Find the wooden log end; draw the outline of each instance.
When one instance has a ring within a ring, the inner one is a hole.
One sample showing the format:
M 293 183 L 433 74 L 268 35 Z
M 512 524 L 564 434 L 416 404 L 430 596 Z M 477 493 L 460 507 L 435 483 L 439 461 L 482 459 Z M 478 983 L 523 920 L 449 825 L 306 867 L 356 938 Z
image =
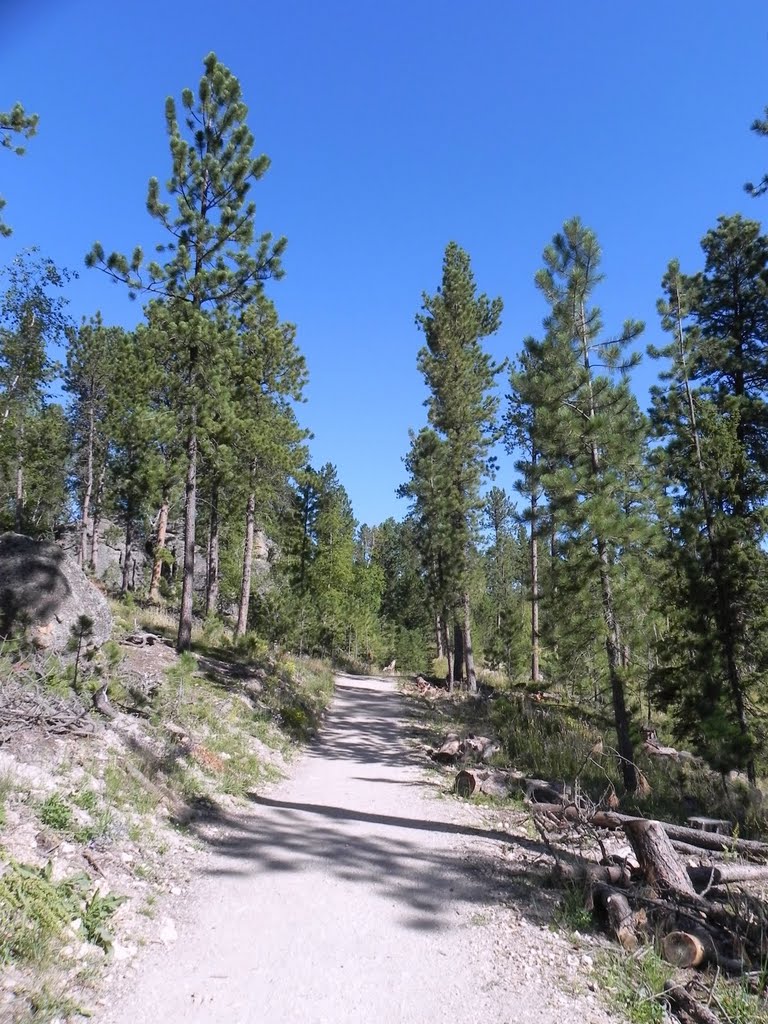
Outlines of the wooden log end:
M 665 960 L 679 968 L 685 968 L 698 967 L 706 961 L 706 951 L 704 945 L 698 937 L 690 933 L 679 931 L 672 931 L 667 934 L 662 941 L 662 953 Z

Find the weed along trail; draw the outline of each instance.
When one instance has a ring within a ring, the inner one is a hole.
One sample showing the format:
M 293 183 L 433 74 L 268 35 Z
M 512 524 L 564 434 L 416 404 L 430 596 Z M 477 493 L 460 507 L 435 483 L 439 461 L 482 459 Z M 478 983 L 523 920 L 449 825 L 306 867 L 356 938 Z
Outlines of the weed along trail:
M 494 871 L 503 834 L 485 830 L 472 809 L 436 796 L 434 785 L 424 780 L 423 765 L 408 739 L 407 707 L 390 681 L 342 676 L 319 742 L 294 766 L 292 778 L 253 798 L 253 808 L 238 819 L 203 823 L 199 832 L 211 849 L 198 882 L 193 884 L 173 946 L 151 946 L 121 981 L 102 1020 L 105 1024 L 261 1024 L 268 1021 L 319 1024 L 450 1021 L 454 1024 L 576 1021 L 597 1024 L 608 1020 L 594 996 L 578 983 L 578 968 L 562 974 L 567 944 L 536 923 L 536 889 L 516 889 L 513 902 Z

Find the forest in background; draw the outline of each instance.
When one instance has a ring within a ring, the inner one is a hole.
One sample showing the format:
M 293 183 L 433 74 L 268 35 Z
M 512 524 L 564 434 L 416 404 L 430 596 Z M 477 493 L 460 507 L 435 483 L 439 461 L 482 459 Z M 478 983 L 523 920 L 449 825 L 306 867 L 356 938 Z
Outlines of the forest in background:
M 415 319 L 423 341 L 415 360 L 427 386 L 428 425 L 410 436 L 401 491 L 410 509 L 403 520 L 360 526 L 334 466 L 310 467 L 302 403 L 307 374 L 295 326 L 280 319 L 272 286 L 282 275 L 286 239 L 257 231 L 251 188 L 268 171 L 269 159 L 256 155 L 237 78 L 211 54 L 198 87 L 165 104 L 170 158 L 166 184 L 150 179 L 146 206 L 158 229 L 156 252 L 116 253 L 95 242 L 85 264 L 110 276 L 144 304 L 144 321 L 132 332 L 103 322 L 98 313 L 77 326 L 67 314 L 67 285 L 72 273 L 35 251 L 7 259 L 0 289 L 0 528 L 42 537 L 69 535 L 84 570 L 94 572 L 100 534 L 124 548 L 121 570 L 106 581 L 113 589 L 178 611 L 178 650 L 190 649 L 194 617 L 221 618 L 239 639 L 249 632 L 292 651 L 434 673 L 474 691 L 483 672 L 577 706 L 609 711 L 628 791 L 639 785 L 633 757 L 642 721 L 659 718 L 717 769 L 745 771 L 752 782 L 767 770 L 766 526 L 768 487 L 768 242 L 758 221 L 721 216 L 702 240 L 700 266 L 660 268 L 659 313 L 669 344 L 647 352 L 660 366 L 649 411 L 641 410 L 630 385 L 642 346 L 643 324 L 603 325 L 598 304 L 603 284 L 599 240 L 577 217 L 565 224 L 543 251 L 536 281 L 550 311 L 508 362 L 494 363 L 482 345 L 501 325 L 503 301 L 478 292 L 468 254 L 453 242 L 446 247 L 437 290 L 425 293 Z M 39 126 L 19 105 L 0 117 L 1 145 L 18 153 Z M 269 538 L 269 572 L 253 573 L 254 547 L 260 534 Z M 147 552 L 147 570 L 133 572 L 132 549 Z M 768 189 L 766 178 L 747 189 L 757 198 Z M 752 130 L 768 135 L 768 122 L 757 120 Z

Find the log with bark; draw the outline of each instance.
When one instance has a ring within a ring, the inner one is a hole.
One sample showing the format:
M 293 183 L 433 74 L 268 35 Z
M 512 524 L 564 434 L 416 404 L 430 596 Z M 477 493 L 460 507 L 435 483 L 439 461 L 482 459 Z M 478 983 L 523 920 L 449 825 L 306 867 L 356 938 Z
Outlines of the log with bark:
M 460 757 L 463 752 L 463 743 L 458 734 L 451 733 L 447 735 L 440 748 L 432 753 L 432 759 L 440 763 L 454 763 Z
M 635 952 L 638 946 L 635 917 L 629 903 L 626 894 L 605 883 L 596 883 L 592 888 L 592 904 L 605 916 L 609 930 L 625 950 L 629 952 Z
M 634 819 L 624 823 L 623 827 L 632 847 L 647 885 L 661 893 L 680 894 L 694 897 L 695 893 L 692 882 L 674 849 L 669 838 L 659 822 L 642 819 Z
M 693 1021 L 697 1024 L 721 1024 L 719 1018 L 706 1006 L 694 998 L 685 988 L 670 981 L 665 984 L 664 991 L 666 998 L 674 1012 L 682 1018 L 682 1014 L 686 1015 L 687 1019 Z
M 671 839 L 680 841 L 701 849 L 737 853 L 746 856 L 768 859 L 768 843 L 725 836 L 664 822 L 658 822 Z M 610 811 L 598 811 L 589 819 L 594 826 L 612 829 L 622 828 L 627 822 L 645 819 Z

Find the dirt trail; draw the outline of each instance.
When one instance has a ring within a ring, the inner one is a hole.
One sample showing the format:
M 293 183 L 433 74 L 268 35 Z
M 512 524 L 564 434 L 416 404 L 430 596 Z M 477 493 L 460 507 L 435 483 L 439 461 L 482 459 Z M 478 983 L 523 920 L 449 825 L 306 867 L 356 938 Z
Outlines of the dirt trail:
M 483 868 L 500 838 L 460 819 L 465 809 L 451 801 L 435 799 L 403 731 L 406 707 L 390 681 L 339 677 L 335 701 L 319 741 L 295 766 L 293 777 L 254 800 L 255 810 L 216 832 L 212 852 L 172 949 L 151 948 L 124 982 L 102 1024 L 262 1024 L 343 1024 L 362 1021 L 403 1024 L 445 1019 L 453 1024 L 544 1024 L 567 1021 L 598 1024 L 608 1020 L 591 996 L 571 996 L 557 987 L 551 957 L 539 957 L 531 936 L 547 950 L 557 938 L 510 914 L 499 939 L 498 891 Z M 508 950 L 516 946 L 518 955 L 510 961 Z

